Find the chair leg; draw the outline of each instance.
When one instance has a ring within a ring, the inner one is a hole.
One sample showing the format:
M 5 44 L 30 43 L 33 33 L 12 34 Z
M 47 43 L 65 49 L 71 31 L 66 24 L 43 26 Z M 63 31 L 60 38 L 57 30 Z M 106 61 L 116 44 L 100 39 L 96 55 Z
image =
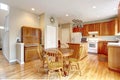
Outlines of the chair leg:
M 48 80 L 50 79 L 50 71 L 48 71 Z
M 59 76 L 60 80 L 61 80 L 61 76 L 63 76 L 61 74 L 61 70 L 59 68 Z
M 81 77 L 81 70 L 79 64 L 80 63 L 77 63 L 78 69 L 80 75 Z

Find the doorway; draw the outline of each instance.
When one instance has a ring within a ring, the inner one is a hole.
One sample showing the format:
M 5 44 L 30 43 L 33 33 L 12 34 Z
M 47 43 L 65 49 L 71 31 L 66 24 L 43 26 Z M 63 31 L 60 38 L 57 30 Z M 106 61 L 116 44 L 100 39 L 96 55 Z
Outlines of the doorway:
M 57 48 L 57 27 L 51 26 L 47 26 L 45 32 L 45 49 L 52 48 Z
M 61 43 L 65 44 L 69 42 L 70 42 L 70 31 L 69 27 L 65 27 L 64 29 L 63 27 L 61 33 L 62 31 L 62 39 Z

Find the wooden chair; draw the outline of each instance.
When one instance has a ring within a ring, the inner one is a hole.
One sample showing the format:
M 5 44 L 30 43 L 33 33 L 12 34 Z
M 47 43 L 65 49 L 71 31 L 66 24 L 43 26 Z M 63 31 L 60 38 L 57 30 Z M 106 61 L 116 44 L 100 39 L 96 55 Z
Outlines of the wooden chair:
M 48 80 L 52 71 L 53 73 L 54 71 L 59 72 L 59 76 L 61 80 L 62 75 L 61 74 L 61 70 L 63 70 L 63 57 L 62 53 L 58 50 L 56 49 L 55 49 L 51 50 L 52 51 L 45 53 L 47 54 L 47 58 L 48 72 Z
M 70 66 L 69 67 L 70 71 L 72 71 L 72 70 L 76 68 L 76 71 L 78 71 L 81 76 L 81 71 L 79 63 L 80 61 L 80 57 L 83 52 L 84 46 L 83 45 L 79 46 L 81 45 L 78 46 L 78 45 L 75 47 L 73 47 L 73 50 L 78 50 L 74 52 L 78 52 L 78 55 L 76 56 L 69 57 Z M 71 45 L 70 48 L 72 48 Z M 74 68 L 74 67 L 75 67 L 75 68 Z M 75 70 L 74 70 L 74 71 L 75 71 Z
M 42 68 L 44 68 L 47 60 L 46 59 L 46 55 L 45 57 L 46 54 L 42 46 L 38 44 L 37 52 L 40 60 L 41 63 L 42 61 Z M 39 73 L 40 66 L 38 66 L 39 68 L 38 67 L 38 71 Z M 38 65 L 40 63 L 35 64 Z

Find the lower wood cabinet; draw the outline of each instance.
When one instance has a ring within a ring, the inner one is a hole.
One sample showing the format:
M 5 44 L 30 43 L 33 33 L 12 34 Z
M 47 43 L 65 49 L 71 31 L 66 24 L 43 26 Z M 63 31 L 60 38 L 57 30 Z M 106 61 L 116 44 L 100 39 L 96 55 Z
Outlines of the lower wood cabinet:
M 98 54 L 101 54 L 108 55 L 108 51 L 107 44 L 109 42 L 105 41 L 99 41 L 98 44 Z
M 98 44 L 98 54 L 102 54 L 108 56 L 108 46 L 107 46 L 109 42 L 116 43 L 118 43 L 118 41 L 99 41 Z
M 29 47 L 25 47 L 25 54 L 24 52 L 25 58 L 25 62 L 31 61 L 39 58 L 38 55 L 37 50 L 37 46 L 31 46 Z

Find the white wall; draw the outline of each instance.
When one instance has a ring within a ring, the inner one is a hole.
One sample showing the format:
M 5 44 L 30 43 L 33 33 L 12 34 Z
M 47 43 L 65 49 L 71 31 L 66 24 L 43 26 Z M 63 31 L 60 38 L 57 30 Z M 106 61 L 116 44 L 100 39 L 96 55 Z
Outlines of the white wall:
M 3 34 L 3 29 L 0 29 L 0 48 L 2 48 L 2 36 L 3 38 L 2 34 L 3 36 L 2 32 Z
M 44 13 L 40 15 L 40 27 L 42 30 L 42 44 L 45 45 L 45 37 L 46 33 L 45 35 L 46 31 L 45 33 L 46 30 L 47 25 L 48 26 L 52 26 L 57 27 L 57 42 L 58 40 L 58 22 L 56 17 L 52 16 L 49 14 Z M 50 21 L 50 17 L 53 17 L 55 19 L 55 23 L 51 23 Z
M 10 7 L 9 20 L 9 24 L 10 28 L 9 29 L 10 33 L 9 31 L 9 46 L 10 50 L 9 54 L 10 54 L 9 62 L 15 61 L 16 59 L 16 40 L 18 37 L 22 37 L 20 36 L 21 32 L 20 34 L 21 30 L 22 25 L 23 26 L 26 26 L 39 27 L 39 16 L 28 12 L 27 11 L 23 11 L 23 10 L 12 7 Z
M 64 41 L 62 34 L 62 31 L 66 29 L 67 31 L 67 33 L 65 34 L 67 37 L 67 42 L 71 42 L 71 40 L 72 28 L 71 23 L 66 23 L 64 24 L 60 24 L 59 29 L 59 34 L 58 32 L 59 36 L 59 39 L 61 42 Z M 65 41 L 66 41 L 66 40 L 65 39 Z

